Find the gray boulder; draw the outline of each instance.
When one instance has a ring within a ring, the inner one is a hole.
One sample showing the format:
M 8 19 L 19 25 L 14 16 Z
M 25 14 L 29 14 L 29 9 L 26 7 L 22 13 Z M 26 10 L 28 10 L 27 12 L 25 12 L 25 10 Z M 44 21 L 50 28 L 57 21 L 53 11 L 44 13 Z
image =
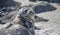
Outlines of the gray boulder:
M 48 3 L 49 2 L 43 1 L 42 1 L 38 3 L 37 4 L 32 6 L 32 7 L 37 15 L 37 13 L 40 13 L 45 12 L 52 11 L 56 10 L 56 8 Z
M 27 30 L 24 26 L 16 24 L 15 25 L 11 25 L 9 28 L 1 29 L 0 30 L 0 35 L 31 35 L 31 34 L 28 29 Z

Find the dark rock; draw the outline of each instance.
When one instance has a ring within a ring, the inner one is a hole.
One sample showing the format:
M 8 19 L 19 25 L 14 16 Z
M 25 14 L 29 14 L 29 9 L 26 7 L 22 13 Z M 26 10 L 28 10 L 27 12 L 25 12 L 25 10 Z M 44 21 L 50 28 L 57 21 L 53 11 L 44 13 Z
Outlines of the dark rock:
M 12 0 L 0 0 L 0 8 L 6 7 L 17 6 L 21 5 L 21 3 L 16 2 Z
M 37 4 L 33 6 L 33 8 L 36 14 L 39 13 L 45 12 L 52 11 L 56 10 L 56 8 L 48 3 L 49 2 L 43 1 L 41 3 L 37 3 Z

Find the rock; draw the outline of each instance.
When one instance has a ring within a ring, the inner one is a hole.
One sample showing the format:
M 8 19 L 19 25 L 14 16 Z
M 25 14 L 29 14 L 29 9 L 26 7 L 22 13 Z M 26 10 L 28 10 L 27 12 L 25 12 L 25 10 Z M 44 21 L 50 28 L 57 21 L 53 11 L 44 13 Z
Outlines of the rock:
M 0 0 L 0 8 L 6 7 L 17 6 L 21 5 L 21 3 L 16 2 L 12 0 Z
M 40 13 L 48 11 L 53 11 L 57 9 L 51 5 L 47 2 L 46 1 L 42 1 L 38 3 L 37 4 L 32 6 L 32 7 L 37 15 L 37 13 Z
M 21 25 L 16 24 L 14 25 L 13 25 L 10 27 L 9 28 L 0 30 L 0 35 L 32 35 L 26 28 Z
M 20 7 L 21 3 L 16 2 L 13 0 L 0 0 L 0 20 L 3 21 L 7 22 L 12 21 L 15 16 L 16 16 L 17 12 Z

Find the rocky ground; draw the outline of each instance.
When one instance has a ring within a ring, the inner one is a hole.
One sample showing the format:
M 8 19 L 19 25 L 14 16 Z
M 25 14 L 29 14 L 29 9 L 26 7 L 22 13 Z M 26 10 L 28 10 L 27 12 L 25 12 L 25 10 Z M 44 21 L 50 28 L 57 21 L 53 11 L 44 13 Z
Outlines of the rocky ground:
M 60 3 L 50 3 L 48 4 L 48 2 L 45 2 L 44 1 L 42 2 L 43 1 L 39 2 L 38 0 L 37 2 L 31 2 L 27 0 L 14 0 L 14 1 L 21 3 L 21 7 L 23 7 L 23 6 L 32 6 L 32 7 L 35 11 L 36 14 L 39 18 L 42 18 L 48 20 L 48 21 L 46 21 L 45 20 L 43 21 L 43 20 L 40 20 L 38 19 L 38 20 L 36 20 L 37 22 L 35 22 L 35 26 L 41 29 L 40 30 L 35 30 L 35 33 L 36 35 L 60 35 Z M 13 7 L 14 9 L 13 9 L 14 11 L 11 12 L 11 11 L 9 12 L 7 11 L 7 12 L 4 12 L 5 10 L 2 11 L 0 12 L 0 24 L 2 19 L 3 24 L 6 23 L 8 21 L 8 22 L 11 22 L 14 18 L 16 16 L 17 13 L 17 11 L 15 11 L 16 9 Z M 15 8 L 20 9 L 18 7 Z M 9 9 L 9 8 L 6 8 Z M 37 12 L 36 12 L 37 9 Z M 41 8 L 39 9 L 39 8 Z M 6 16 L 8 16 L 6 17 Z M 48 4 L 48 5 L 47 5 Z M 3 8 L 4 9 L 4 8 Z M 2 14 L 2 15 L 1 14 Z M 1 25 L 0 26 L 1 26 Z

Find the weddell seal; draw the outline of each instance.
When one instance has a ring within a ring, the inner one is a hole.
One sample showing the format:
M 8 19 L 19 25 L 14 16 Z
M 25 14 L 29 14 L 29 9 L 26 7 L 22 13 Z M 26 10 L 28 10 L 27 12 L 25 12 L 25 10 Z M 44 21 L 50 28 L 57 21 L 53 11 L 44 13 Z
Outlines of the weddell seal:
M 1 30 L 0 30 L 0 35 L 35 35 L 34 29 L 35 30 L 35 26 L 34 26 L 34 16 L 35 16 L 35 14 L 32 8 L 29 7 L 24 7 L 20 9 L 14 20 L 12 22 L 8 22 L 5 25 L 2 26 L 3 28 L 1 28 Z M 4 27 L 5 27 L 5 28 Z M 4 29 L 3 29 L 4 28 Z
M 28 7 L 24 7 L 20 9 L 17 16 L 16 17 L 13 21 L 13 23 L 17 23 L 24 26 L 25 27 L 33 34 L 31 35 L 35 35 L 35 31 L 34 33 L 35 28 L 34 23 L 34 19 L 35 13 L 32 8 Z

